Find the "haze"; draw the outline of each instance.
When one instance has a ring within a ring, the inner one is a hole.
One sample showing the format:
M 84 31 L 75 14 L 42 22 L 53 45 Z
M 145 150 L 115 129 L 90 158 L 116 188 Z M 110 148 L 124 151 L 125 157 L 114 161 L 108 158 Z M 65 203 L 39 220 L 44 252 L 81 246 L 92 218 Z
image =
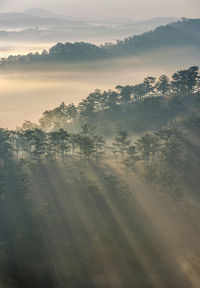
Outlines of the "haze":
M 200 123 L 200 0 L 4 0 L 0 0 L 0 288 L 200 288 Z
M 199 17 L 200 2 L 196 0 L 177 0 L 171 1 L 151 0 L 104 0 L 100 1 L 92 0 L 75 0 L 63 1 L 45 0 L 41 1 L 9 0 L 0 2 L 0 12 L 23 12 L 34 7 L 50 10 L 50 22 L 53 14 L 64 15 L 69 22 L 59 24 L 51 22 L 43 26 L 43 22 L 39 23 L 37 16 L 34 24 L 22 20 L 29 18 L 17 15 L 14 22 L 16 26 L 12 27 L 13 14 L 2 16 L 2 22 L 10 24 L 3 27 L 0 42 L 0 57 L 6 57 L 10 55 L 24 54 L 48 49 L 57 42 L 80 41 L 95 43 L 113 42 L 118 39 L 152 30 L 156 27 L 178 20 L 175 18 L 161 18 L 163 17 Z M 163 58 L 161 64 L 157 58 L 153 60 L 151 53 L 146 57 L 114 63 L 98 63 L 97 68 L 95 62 L 88 71 L 87 67 L 76 67 L 74 71 L 68 69 L 64 72 L 59 70 L 41 74 L 40 71 L 28 74 L 17 72 L 9 74 L 1 74 L 0 81 L 0 127 L 14 128 L 25 120 L 37 121 L 44 110 L 53 108 L 63 101 L 67 103 L 77 103 L 95 89 L 112 89 L 117 85 L 133 84 L 138 82 L 148 75 L 157 76 L 166 73 L 170 74 L 180 68 L 181 64 L 186 68 L 187 66 L 196 65 L 196 54 L 187 52 L 184 57 L 179 50 L 177 55 L 174 50 L 175 60 L 168 65 L 169 60 Z M 155 17 L 160 18 L 148 21 L 134 22 L 139 19 L 149 19 Z M 109 18 L 108 22 L 97 20 Z M 166 53 L 161 53 L 160 58 L 164 57 Z M 36 24 L 39 29 L 34 30 Z M 94 19 L 92 22 L 86 18 Z M 80 17 L 86 17 L 82 21 Z M 8 34 L 12 30 L 13 34 Z M 45 12 L 38 9 L 39 12 Z
M 102 18 L 106 17 L 110 18 L 121 17 L 126 17 L 138 19 L 150 18 L 155 17 L 172 16 L 177 17 L 181 16 L 198 18 L 199 16 L 200 3 L 199 0 L 167 0 L 169 1 L 161 0 L 115 0 L 83 0 L 67 0 L 69 1 L 60 0 L 56 1 L 52 0 L 42 0 L 44 1 L 34 0 L 29 1 L 23 0 L 9 0 L 5 1 L 0 1 L 0 8 L 1 12 L 16 11 L 21 11 L 32 8 L 37 6 L 42 8 L 49 9 L 57 13 L 65 14 L 67 16 L 79 17 Z
M 47 70 L 35 69 L 28 71 L 17 70 L 2 73 L 0 79 L 0 127 L 13 129 L 22 124 L 24 120 L 29 120 L 36 123 L 45 110 L 52 109 L 64 102 L 67 104 L 73 103 L 77 104 L 83 99 L 96 89 L 106 90 L 113 89 L 118 85 L 131 85 L 139 83 L 146 77 L 150 75 L 157 77 L 163 74 L 168 74 L 170 77 L 174 71 L 180 69 L 193 65 L 198 62 L 195 60 L 200 57 L 199 52 L 193 49 L 184 49 L 171 52 L 170 50 L 164 49 L 157 53 L 149 53 L 140 57 L 124 58 L 90 63 L 62 64 L 55 65 Z

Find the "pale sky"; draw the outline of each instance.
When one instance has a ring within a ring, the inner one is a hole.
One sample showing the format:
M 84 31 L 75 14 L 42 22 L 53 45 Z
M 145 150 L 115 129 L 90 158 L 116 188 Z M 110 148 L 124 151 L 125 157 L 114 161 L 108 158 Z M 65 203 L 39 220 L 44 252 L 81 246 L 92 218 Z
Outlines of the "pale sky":
M 38 7 L 47 9 L 57 13 L 65 14 L 66 16 L 83 17 L 88 17 L 92 18 L 96 17 L 101 18 L 107 17 L 111 18 L 116 17 L 125 17 L 137 19 L 141 19 L 157 17 L 162 16 L 189 17 L 193 17 L 200 18 L 200 0 L 55 0 L 0 0 L 0 12 L 15 11 L 22 11 L 29 8 Z

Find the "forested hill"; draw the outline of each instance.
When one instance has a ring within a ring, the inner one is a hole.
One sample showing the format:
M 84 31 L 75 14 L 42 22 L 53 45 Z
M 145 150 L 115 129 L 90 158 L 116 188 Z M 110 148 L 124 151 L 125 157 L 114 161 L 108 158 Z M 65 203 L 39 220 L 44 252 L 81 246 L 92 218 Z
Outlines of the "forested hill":
M 38 128 L 47 132 L 62 129 L 70 132 L 79 131 L 83 124 L 92 123 L 98 133 L 106 137 L 112 137 L 118 131 L 126 131 L 131 134 L 139 135 L 148 131 L 153 131 L 161 129 L 164 127 L 170 127 L 179 125 L 194 126 L 198 129 L 200 121 L 199 113 L 200 105 L 200 76 L 198 66 L 193 66 L 188 69 L 178 71 L 170 77 L 162 75 L 157 79 L 151 76 L 145 78 L 142 82 L 135 85 L 116 86 L 114 90 L 102 91 L 98 89 L 91 93 L 77 105 L 71 104 L 66 105 L 63 103 L 52 110 L 45 111 L 39 121 L 39 125 L 26 121 L 20 129 L 29 128 Z
M 1 59 L 1 65 L 4 66 L 15 63 L 26 63 L 60 61 L 77 61 L 106 59 L 116 57 L 124 57 L 132 55 L 137 55 L 146 52 L 161 48 L 172 47 L 180 47 L 184 48 L 189 46 L 198 48 L 200 43 L 200 19 L 185 19 L 185 18 L 180 21 L 169 24 L 165 26 L 161 26 L 152 31 L 135 36 L 129 37 L 121 41 L 118 40 L 115 44 L 109 43 L 99 46 L 89 43 L 82 42 L 68 43 L 58 43 L 48 51 L 44 50 L 41 54 L 37 53 L 34 54 L 30 53 L 27 55 L 10 56 L 6 59 Z
M 38 125 L 27 121 L 22 126 L 15 130 L 0 129 L 0 288 L 7 288 L 119 288 L 130 287 L 145 288 L 200 288 L 200 252 L 200 181 L 200 76 L 198 66 L 193 66 L 186 70 L 177 71 L 169 78 L 163 74 L 158 80 L 153 77 L 148 77 L 136 85 L 117 86 L 115 90 L 103 91 L 97 90 L 76 106 L 72 104 L 66 106 L 64 103 L 52 110 L 45 111 Z

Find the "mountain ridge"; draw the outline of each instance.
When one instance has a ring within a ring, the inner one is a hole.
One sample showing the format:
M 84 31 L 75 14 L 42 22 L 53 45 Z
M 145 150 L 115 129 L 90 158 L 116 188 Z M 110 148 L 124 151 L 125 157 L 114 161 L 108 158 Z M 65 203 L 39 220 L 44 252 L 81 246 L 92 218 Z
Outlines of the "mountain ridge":
M 6 61 L 11 63 L 18 62 L 25 63 L 29 62 L 58 61 L 73 61 L 96 60 L 120 57 L 125 57 L 140 54 L 164 47 L 164 48 L 171 47 L 186 47 L 190 46 L 199 49 L 200 41 L 200 37 L 199 33 L 200 29 L 200 19 L 183 19 L 183 20 L 165 25 L 166 26 L 160 26 L 154 30 L 138 35 L 128 37 L 123 40 L 118 40 L 115 44 L 111 43 L 106 43 L 103 45 L 97 45 L 85 42 L 74 42 L 58 43 L 50 48 L 49 52 L 45 51 L 41 54 L 37 53 L 36 55 L 30 54 L 16 57 L 12 56 L 8 57 Z
M 55 13 L 49 10 L 38 7 L 34 7 L 29 9 L 28 9 L 23 12 L 26 14 L 28 14 L 37 16 L 41 17 L 60 18 L 66 18 L 66 16 Z

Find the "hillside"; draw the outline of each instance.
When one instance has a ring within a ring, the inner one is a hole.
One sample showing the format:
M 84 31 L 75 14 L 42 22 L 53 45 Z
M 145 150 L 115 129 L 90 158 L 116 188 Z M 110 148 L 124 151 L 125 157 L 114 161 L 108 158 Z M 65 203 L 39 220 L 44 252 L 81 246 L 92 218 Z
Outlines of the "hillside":
M 9 43 L 16 46 L 22 42 L 30 44 L 30 49 L 32 42 L 36 44 L 40 43 L 49 48 L 53 43 L 67 41 L 91 41 L 94 43 L 103 43 L 107 41 L 114 41 L 117 39 L 121 39 L 133 34 L 136 35 L 140 34 L 155 28 L 161 25 L 165 25 L 178 19 L 178 18 L 163 17 L 144 20 L 138 20 L 123 18 L 117 18 L 103 19 L 103 15 L 101 19 L 73 17 L 60 15 L 45 9 L 37 8 L 33 8 L 20 12 L 0 13 L 0 43 L 4 46 L 6 40 L 9 48 Z M 1 46 L 0 48 L 0 54 L 1 52 Z
M 135 85 L 117 86 L 115 90 L 101 91 L 97 89 L 77 105 L 61 103 L 58 107 L 44 112 L 38 123 L 25 122 L 15 130 L 0 129 L 0 226 L 3 230 L 0 234 L 0 286 L 4 288 L 66 287 L 91 288 L 135 287 L 144 288 L 163 288 L 174 287 L 178 288 L 199 287 L 200 249 L 199 245 L 200 201 L 199 183 L 200 171 L 200 88 L 198 67 L 194 66 L 184 70 L 180 70 L 174 73 L 170 79 L 164 74 L 158 80 L 153 77 L 148 77 L 141 83 Z
M 185 117 L 190 118 L 199 114 L 200 106 L 199 97 L 200 89 L 199 76 L 197 65 L 185 70 L 180 70 L 173 74 L 170 78 L 166 75 L 162 75 L 158 78 L 150 76 L 146 77 L 142 82 L 134 85 L 116 86 L 114 90 L 102 91 L 98 89 L 91 93 L 77 105 L 72 104 L 66 105 L 63 103 L 52 110 L 47 110 L 39 120 L 41 127 L 46 131 L 62 128 L 68 130 L 80 128 L 83 123 L 92 123 L 96 128 L 99 133 L 107 137 L 112 136 L 119 130 L 126 131 L 132 134 L 140 134 L 150 130 L 158 130 L 164 127 L 174 125 Z
M 103 45 L 99 46 L 89 43 L 82 42 L 68 43 L 59 43 L 49 49 L 49 52 L 45 51 L 42 53 L 31 54 L 20 56 L 11 56 L 6 59 L 1 61 L 1 66 L 7 66 L 5 65 L 20 63 L 20 64 L 27 63 L 49 62 L 60 61 L 64 62 L 79 61 L 100 60 L 120 57 L 124 57 L 142 55 L 142 53 L 148 53 L 155 50 L 171 48 L 182 48 L 194 47 L 198 50 L 200 42 L 199 29 L 200 31 L 200 19 L 185 19 L 165 26 L 161 26 L 152 31 L 140 35 L 127 38 L 123 41 L 119 41 L 115 44 L 107 43 Z

